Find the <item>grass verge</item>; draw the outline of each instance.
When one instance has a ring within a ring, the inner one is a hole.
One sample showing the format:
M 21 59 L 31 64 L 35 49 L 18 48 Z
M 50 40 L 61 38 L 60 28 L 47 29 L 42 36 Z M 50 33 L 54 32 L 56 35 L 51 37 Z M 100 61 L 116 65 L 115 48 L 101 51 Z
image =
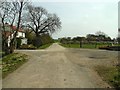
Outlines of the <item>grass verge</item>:
M 120 71 L 119 73 L 120 69 L 120 66 L 109 67 L 103 66 L 96 66 L 95 69 L 102 78 L 104 81 L 105 81 L 111 86 L 115 88 L 120 88 Z
M 80 44 L 62 44 L 60 43 L 61 46 L 68 48 L 80 48 Z M 83 43 L 82 48 L 86 48 L 95 49 L 96 48 L 94 44 L 84 44 Z
M 100 47 L 104 47 L 109 45 L 110 47 L 110 44 L 106 44 L 100 43 L 96 45 L 97 44 L 93 44 L 91 43 L 89 44 L 82 44 L 82 48 L 94 49 L 98 49 Z M 80 48 L 80 44 L 64 44 L 60 43 L 61 46 L 68 48 Z
M 51 45 L 53 44 L 51 43 L 47 44 L 46 44 L 39 47 L 38 49 L 43 49 L 47 48 Z
M 14 71 L 27 61 L 27 55 L 18 53 L 12 53 L 14 54 L 10 54 L 2 58 L 2 78 L 4 78 L 9 74 Z

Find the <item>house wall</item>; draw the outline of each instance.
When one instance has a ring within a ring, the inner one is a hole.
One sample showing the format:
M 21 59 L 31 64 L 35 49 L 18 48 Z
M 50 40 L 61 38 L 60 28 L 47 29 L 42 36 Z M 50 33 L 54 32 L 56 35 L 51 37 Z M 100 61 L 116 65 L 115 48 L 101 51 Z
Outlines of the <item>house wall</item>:
M 8 48 L 10 45 L 10 41 L 11 39 L 9 35 L 8 40 Z
M 18 32 L 17 37 L 21 37 L 25 38 L 25 33 L 21 32 Z
M 27 39 L 25 37 L 25 33 L 21 32 L 18 32 L 17 37 L 16 35 L 17 38 L 22 37 L 25 39 L 21 39 L 21 45 L 26 44 L 27 44 Z M 12 35 L 8 37 L 8 46 L 10 46 L 10 42 L 13 37 L 13 33 Z
M 21 37 L 25 39 L 22 39 L 21 45 L 22 44 L 27 44 L 27 39 L 25 37 L 25 33 L 20 31 L 19 30 L 16 37 L 18 38 Z M 13 31 L 13 30 L 8 23 L 7 25 L 6 23 L 5 30 L 8 32 L 14 33 L 13 32 L 15 33 L 15 31 Z M 10 42 L 13 37 L 13 34 L 10 35 L 12 36 L 8 36 L 8 46 L 10 46 Z M 1 30 L 1 26 L 0 28 Z
M 21 45 L 26 44 L 27 44 L 27 39 L 25 38 L 23 39 L 21 39 Z

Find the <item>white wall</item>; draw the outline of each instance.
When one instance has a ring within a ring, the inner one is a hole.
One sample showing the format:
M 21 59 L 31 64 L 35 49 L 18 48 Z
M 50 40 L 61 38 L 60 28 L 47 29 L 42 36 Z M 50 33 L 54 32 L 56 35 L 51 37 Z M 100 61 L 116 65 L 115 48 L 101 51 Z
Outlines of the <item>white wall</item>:
M 19 32 L 18 33 L 17 37 L 25 37 L 25 33 Z
M 10 46 L 10 39 L 11 39 L 9 35 L 8 40 L 8 46 Z
M 21 45 L 26 44 L 27 44 L 27 39 L 25 38 L 23 39 L 21 39 Z
M 26 44 L 27 44 L 27 39 L 25 37 L 25 33 L 19 32 L 18 31 L 18 35 L 15 37 L 19 37 L 17 38 L 22 37 L 26 39 L 21 39 L 21 45 Z M 13 37 L 13 33 L 10 38 L 10 35 L 8 38 L 8 46 L 10 46 L 10 41 Z

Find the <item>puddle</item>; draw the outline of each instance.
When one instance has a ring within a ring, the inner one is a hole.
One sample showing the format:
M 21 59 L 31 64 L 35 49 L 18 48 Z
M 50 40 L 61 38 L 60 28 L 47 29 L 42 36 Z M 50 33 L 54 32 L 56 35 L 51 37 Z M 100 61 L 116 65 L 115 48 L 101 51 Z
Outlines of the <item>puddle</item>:
M 107 57 L 102 56 L 104 57 L 100 56 L 91 56 L 88 58 L 97 59 L 106 59 Z

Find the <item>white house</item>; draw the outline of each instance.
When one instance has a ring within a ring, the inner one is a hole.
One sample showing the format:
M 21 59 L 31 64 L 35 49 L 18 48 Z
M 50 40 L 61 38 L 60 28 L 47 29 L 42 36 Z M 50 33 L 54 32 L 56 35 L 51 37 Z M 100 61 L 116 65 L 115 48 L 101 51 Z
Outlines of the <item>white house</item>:
M 5 30 L 6 37 L 8 38 L 8 46 L 10 46 L 10 42 L 13 37 L 13 35 L 16 31 L 16 26 L 10 26 L 9 24 L 5 24 L 5 28 L 6 32 Z M 26 44 L 27 44 L 27 38 L 25 38 L 25 34 L 24 30 L 20 29 L 19 29 L 16 37 L 19 38 L 21 38 L 21 45 Z

